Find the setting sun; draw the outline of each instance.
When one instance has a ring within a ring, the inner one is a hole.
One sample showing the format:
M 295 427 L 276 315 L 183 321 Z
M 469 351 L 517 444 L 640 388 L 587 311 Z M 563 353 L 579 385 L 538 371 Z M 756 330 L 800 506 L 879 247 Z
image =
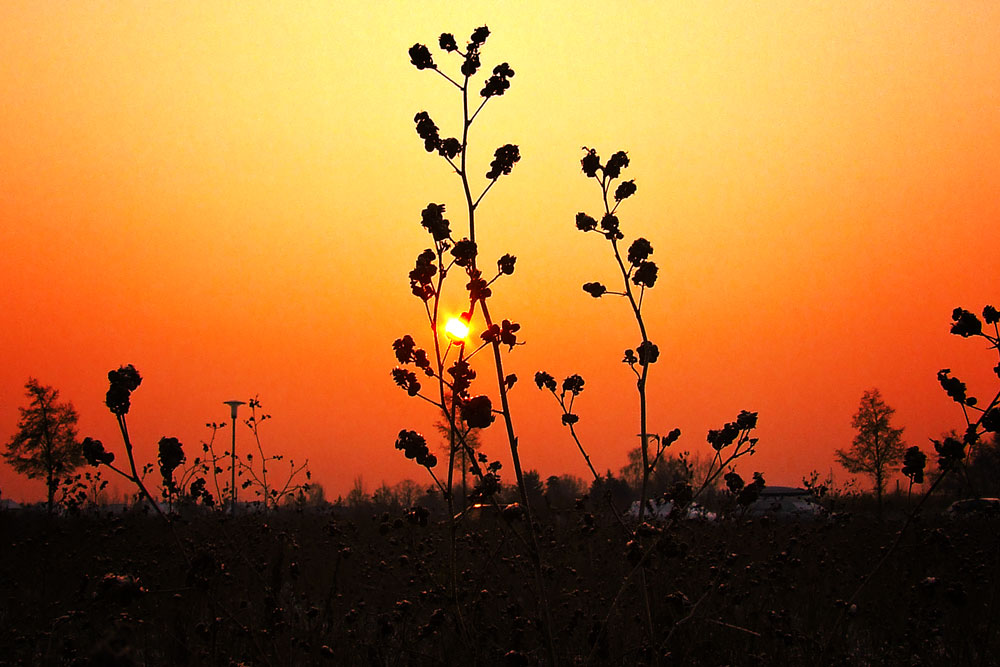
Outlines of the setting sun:
M 459 344 L 464 343 L 469 334 L 470 327 L 466 320 L 461 317 L 452 317 L 447 322 L 445 326 L 445 331 L 453 343 Z

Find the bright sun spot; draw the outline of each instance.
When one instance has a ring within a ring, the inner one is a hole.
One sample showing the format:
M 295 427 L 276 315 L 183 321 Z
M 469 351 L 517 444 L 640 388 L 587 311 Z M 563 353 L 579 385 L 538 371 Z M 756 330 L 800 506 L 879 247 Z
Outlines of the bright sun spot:
M 469 326 L 462 318 L 456 317 L 452 317 L 447 322 L 445 326 L 445 331 L 454 342 L 464 342 L 464 339 L 469 335 Z

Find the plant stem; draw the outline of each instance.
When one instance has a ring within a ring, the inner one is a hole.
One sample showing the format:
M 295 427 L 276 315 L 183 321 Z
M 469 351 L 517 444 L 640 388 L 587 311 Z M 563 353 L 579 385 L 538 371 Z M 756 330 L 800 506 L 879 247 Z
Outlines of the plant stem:
M 533 514 L 527 494 L 518 449 L 518 443 L 513 424 L 509 404 L 499 340 L 495 338 L 492 343 L 497 380 L 507 438 L 520 496 L 530 535 L 529 550 L 545 625 L 545 632 L 550 665 L 557 665 L 552 620 L 543 573 L 541 555 Z M 478 203 L 493 184 L 492 182 L 477 200 L 473 199 L 466 167 L 469 129 L 475 116 L 469 116 L 468 88 L 469 79 L 467 75 L 462 86 L 463 126 L 461 170 L 461 177 L 468 210 L 469 238 L 474 244 L 475 240 L 475 213 Z M 487 328 L 492 328 L 493 321 L 485 298 L 479 298 Z M 478 271 L 476 257 L 472 262 L 472 270 Z M 476 115 L 482 108 L 481 104 Z
M 169 519 L 164 514 L 143 484 L 136 468 L 133 452 L 133 448 L 128 434 L 127 425 L 124 415 L 116 415 L 125 446 L 128 459 L 130 464 L 131 473 L 130 480 L 135 483 L 145 497 L 150 503 L 155 511 L 165 520 L 169 523 Z

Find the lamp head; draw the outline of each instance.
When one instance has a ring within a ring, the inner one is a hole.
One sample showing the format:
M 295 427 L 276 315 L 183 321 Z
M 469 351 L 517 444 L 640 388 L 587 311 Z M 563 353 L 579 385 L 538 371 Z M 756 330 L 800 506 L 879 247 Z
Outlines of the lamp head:
M 234 421 L 237 416 L 237 410 L 240 405 L 244 405 L 245 403 L 244 401 L 233 400 L 223 402 L 231 407 L 231 417 Z

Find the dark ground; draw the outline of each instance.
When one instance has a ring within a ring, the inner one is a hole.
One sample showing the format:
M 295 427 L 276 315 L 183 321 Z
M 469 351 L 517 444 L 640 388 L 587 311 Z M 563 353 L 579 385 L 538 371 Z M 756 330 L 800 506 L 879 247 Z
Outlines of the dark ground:
M 547 660 L 538 596 L 524 544 L 500 518 L 469 521 L 458 534 L 457 607 L 450 588 L 448 523 L 411 524 L 402 514 L 346 516 L 343 512 L 289 513 L 265 517 L 204 515 L 176 519 L 172 529 L 154 515 L 55 517 L 19 512 L 0 513 L 0 665 L 269 665 L 348 664 L 366 665 L 537 664 Z M 539 527 L 557 655 L 564 664 L 814 665 L 819 664 L 997 665 L 997 577 L 1000 570 L 1000 520 L 918 520 L 851 607 L 844 603 L 879 560 L 901 525 L 857 516 L 836 522 L 786 523 L 765 520 L 686 523 L 643 540 L 649 555 L 644 575 L 629 562 L 643 552 L 627 546 L 622 527 L 599 515 L 592 528 L 583 509 L 545 518 Z M 649 603 L 648 616 L 639 585 L 644 577 Z

